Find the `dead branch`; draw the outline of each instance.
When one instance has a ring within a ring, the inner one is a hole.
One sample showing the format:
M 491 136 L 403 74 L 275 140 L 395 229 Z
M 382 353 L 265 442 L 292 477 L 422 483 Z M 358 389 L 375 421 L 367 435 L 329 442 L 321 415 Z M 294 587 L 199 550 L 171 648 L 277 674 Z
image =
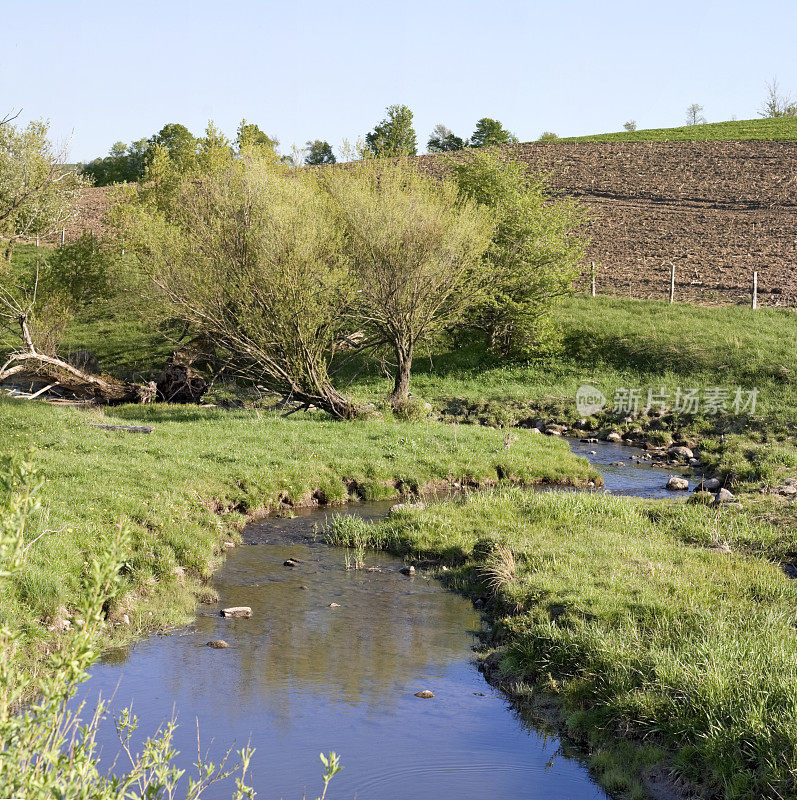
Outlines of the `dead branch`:
M 148 388 L 112 379 L 92 375 L 61 359 L 38 351 L 30 326 L 30 317 L 32 306 L 24 307 L 5 291 L 0 294 L 0 315 L 17 323 L 22 347 L 9 355 L 0 369 L 0 384 L 15 376 L 25 376 L 42 378 L 49 383 L 48 389 L 58 386 L 78 396 L 87 397 L 103 403 L 140 402 L 145 400 Z M 31 395 L 29 399 L 37 398 L 43 391 L 39 391 Z

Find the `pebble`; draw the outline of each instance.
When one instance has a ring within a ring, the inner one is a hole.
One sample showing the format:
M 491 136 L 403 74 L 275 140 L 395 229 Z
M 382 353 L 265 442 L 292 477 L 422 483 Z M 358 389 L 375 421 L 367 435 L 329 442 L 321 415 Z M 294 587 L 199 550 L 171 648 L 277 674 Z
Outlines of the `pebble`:
M 431 699 L 435 697 L 435 696 L 431 691 L 427 690 L 423 690 L 418 692 L 413 696 L 423 699 Z
M 208 641 L 205 646 L 215 649 L 225 649 L 229 647 L 228 643 L 226 641 L 220 639 L 218 640 Z
M 331 608 L 339 608 L 340 606 L 341 605 L 333 602 L 331 603 L 330 603 L 328 607 Z

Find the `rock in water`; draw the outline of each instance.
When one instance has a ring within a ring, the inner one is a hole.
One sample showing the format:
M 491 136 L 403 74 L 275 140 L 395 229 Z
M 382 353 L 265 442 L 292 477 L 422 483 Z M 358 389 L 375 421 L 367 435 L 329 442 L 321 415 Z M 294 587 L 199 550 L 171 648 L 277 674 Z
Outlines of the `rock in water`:
M 221 611 L 221 615 L 226 618 L 248 618 L 252 617 L 252 609 L 249 607 L 242 606 L 238 607 L 232 607 L 226 608 Z
M 689 482 L 687 479 L 674 476 L 668 480 L 666 485 L 666 489 L 674 491 L 688 490 L 689 486 Z
M 337 603 L 333 602 L 331 603 L 330 603 L 328 607 L 331 608 L 338 608 L 341 606 Z
M 214 649 L 225 649 L 229 647 L 228 643 L 226 641 L 219 639 L 221 640 L 215 640 L 207 642 L 206 645 L 207 646 Z
M 431 691 L 427 690 L 423 690 L 418 692 L 413 696 L 423 699 L 431 699 L 435 697 L 435 696 Z
M 401 568 L 400 572 L 405 575 L 410 576 L 415 574 L 415 567 L 411 565 L 406 567 Z

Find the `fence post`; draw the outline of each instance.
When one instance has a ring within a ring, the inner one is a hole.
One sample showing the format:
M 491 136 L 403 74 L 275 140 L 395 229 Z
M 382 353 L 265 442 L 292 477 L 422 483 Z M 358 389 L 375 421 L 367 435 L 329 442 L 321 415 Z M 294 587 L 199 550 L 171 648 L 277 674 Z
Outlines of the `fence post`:
M 594 260 L 591 264 L 591 296 L 596 298 L 596 271 L 595 264 Z
M 758 304 L 758 271 L 753 270 L 753 275 L 752 301 L 752 308 L 757 310 Z
M 669 300 L 670 303 L 674 303 L 675 297 L 675 277 L 676 271 L 675 264 L 671 263 L 670 285 Z
M 36 247 L 39 247 L 39 234 L 37 234 L 36 237 Z
M 65 229 L 62 228 L 61 243 L 62 247 L 65 243 Z

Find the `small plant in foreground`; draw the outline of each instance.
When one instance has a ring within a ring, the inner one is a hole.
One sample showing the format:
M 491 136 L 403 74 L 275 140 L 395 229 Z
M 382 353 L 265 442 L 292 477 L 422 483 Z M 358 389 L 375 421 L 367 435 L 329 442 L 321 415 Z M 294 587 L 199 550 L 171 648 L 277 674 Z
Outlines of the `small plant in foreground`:
M 85 565 L 85 587 L 73 626 L 66 634 L 42 670 L 25 669 L 17 655 L 24 644 L 22 630 L 0 627 L 0 796 L 24 797 L 28 800 L 43 800 L 55 797 L 80 797 L 89 800 L 114 800 L 127 797 L 173 797 L 185 772 L 173 763 L 178 752 L 171 746 L 176 723 L 173 719 L 144 742 L 140 753 L 133 753 L 129 742 L 138 722 L 126 709 L 117 720 L 117 733 L 131 765 L 126 773 L 105 773 L 100 770 L 97 736 L 100 724 L 107 712 L 107 704 L 101 701 L 87 723 L 82 720 L 83 703 L 75 711 L 68 706 L 78 686 L 89 678 L 88 671 L 98 656 L 97 639 L 104 620 L 103 605 L 113 594 L 119 580 L 120 570 L 130 546 L 130 536 L 122 525 L 99 557 Z M 29 547 L 25 545 L 26 527 L 38 509 L 37 493 L 42 483 L 33 467 L 15 460 L 8 463 L 0 485 L 0 581 L 5 581 L 24 564 Z M 240 764 L 227 768 L 230 749 L 218 765 L 198 754 L 195 777 L 189 777 L 183 796 L 188 800 L 198 800 L 208 786 L 236 775 L 235 800 L 254 797 L 254 790 L 244 782 L 253 751 L 249 746 L 239 751 Z
M 324 772 L 322 776 L 324 781 L 324 788 L 321 796 L 318 800 L 324 800 L 330 782 L 334 775 L 343 768 L 340 762 L 340 757 L 333 751 L 326 756 L 321 752 L 320 758 L 325 768 Z

